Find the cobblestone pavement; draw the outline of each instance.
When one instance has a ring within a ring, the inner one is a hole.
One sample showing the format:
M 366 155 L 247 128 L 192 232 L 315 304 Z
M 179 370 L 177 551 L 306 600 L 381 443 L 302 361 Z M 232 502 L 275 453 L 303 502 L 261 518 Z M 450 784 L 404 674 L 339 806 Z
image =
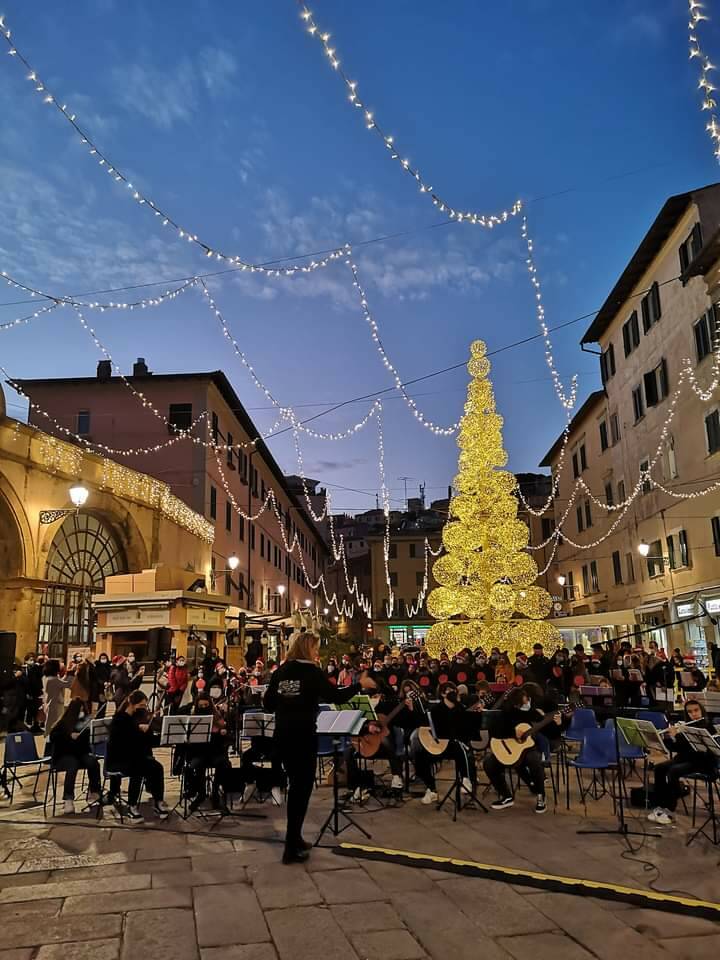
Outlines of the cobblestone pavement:
M 585 960 L 616 960 L 621 950 L 636 960 L 717 958 L 720 947 L 720 923 L 583 897 L 561 894 L 431 870 L 338 857 L 328 849 L 314 849 L 308 864 L 288 867 L 280 865 L 283 811 L 266 804 L 257 808 L 267 819 L 225 821 L 211 833 L 208 822 L 175 818 L 160 826 L 149 811 L 145 827 L 121 827 L 111 812 L 99 823 L 87 815 L 46 821 L 23 791 L 15 807 L 0 806 L 0 960 L 318 960 L 421 960 L 479 960 Z M 613 826 L 607 805 L 589 803 L 587 818 L 579 804 L 568 814 L 563 807 L 539 817 L 525 792 L 511 809 L 498 812 L 464 811 L 454 824 L 449 813 L 422 806 L 417 799 L 392 808 L 358 814 L 378 845 L 648 888 L 679 892 L 720 901 L 719 849 L 698 843 L 684 847 L 689 822 L 682 817 L 678 828 L 662 828 L 662 838 L 632 838 L 638 851 L 630 854 L 618 837 L 577 835 L 580 826 Z M 314 794 L 307 836 L 312 838 L 329 807 L 330 791 L 326 786 Z M 361 834 L 349 829 L 341 838 L 361 842 Z

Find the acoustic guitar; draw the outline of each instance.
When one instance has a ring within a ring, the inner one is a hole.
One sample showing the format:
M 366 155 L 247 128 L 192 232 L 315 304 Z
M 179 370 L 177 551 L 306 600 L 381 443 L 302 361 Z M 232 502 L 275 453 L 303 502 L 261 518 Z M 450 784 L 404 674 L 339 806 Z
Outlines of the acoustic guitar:
M 359 735 L 354 742 L 355 748 L 363 758 L 370 759 L 376 755 L 384 740 L 390 732 L 389 725 L 394 718 L 405 706 L 406 700 L 418 701 L 418 696 L 414 691 L 408 693 L 388 715 L 378 714 L 376 721 L 369 721 L 380 728 L 377 732 L 367 732 Z
M 558 713 L 566 715 L 573 710 L 572 705 L 567 705 L 560 709 L 553 711 L 534 724 L 521 723 L 515 726 L 515 738 L 491 738 L 490 743 L 490 749 L 494 757 L 502 764 L 506 766 L 513 766 L 521 760 L 524 753 L 536 746 L 532 736 L 552 722 Z

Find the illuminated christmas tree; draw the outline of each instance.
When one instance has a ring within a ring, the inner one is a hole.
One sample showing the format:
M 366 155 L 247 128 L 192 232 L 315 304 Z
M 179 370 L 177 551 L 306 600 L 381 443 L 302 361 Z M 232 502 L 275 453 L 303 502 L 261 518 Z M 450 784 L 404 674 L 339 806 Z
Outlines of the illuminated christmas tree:
M 426 647 L 431 656 L 439 656 L 443 649 L 450 655 L 465 647 L 499 647 L 503 650 L 531 652 L 533 644 L 539 642 L 551 651 L 561 644 L 558 630 L 546 620 L 553 602 L 546 590 L 534 585 L 538 575 L 536 563 L 527 549 L 529 534 L 528 526 L 518 518 L 517 480 L 513 474 L 502 469 L 508 461 L 502 438 L 503 418 L 496 412 L 485 343 L 479 340 L 472 343 L 468 371 L 472 375 L 458 437 L 460 470 L 453 483 L 457 492 L 450 502 L 449 517 L 441 535 L 446 552 L 433 564 L 433 576 L 440 585 L 428 595 L 427 610 L 437 621 L 427 634 Z

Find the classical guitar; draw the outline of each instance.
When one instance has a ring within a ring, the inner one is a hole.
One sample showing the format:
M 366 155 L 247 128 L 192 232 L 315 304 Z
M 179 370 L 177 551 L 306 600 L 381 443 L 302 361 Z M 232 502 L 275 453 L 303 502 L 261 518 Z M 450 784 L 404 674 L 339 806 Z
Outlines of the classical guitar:
M 515 738 L 491 738 L 490 743 L 490 749 L 494 757 L 502 764 L 506 766 L 513 766 L 521 760 L 524 753 L 536 746 L 532 736 L 554 721 L 556 714 L 567 714 L 573 710 L 572 705 L 567 705 L 549 713 L 541 720 L 534 724 L 521 723 L 515 726 Z
M 388 715 L 378 714 L 377 720 L 369 722 L 380 728 L 375 732 L 368 732 L 361 734 L 356 738 L 355 747 L 363 758 L 369 759 L 376 755 L 383 741 L 390 734 L 389 725 L 394 718 L 405 706 L 406 700 L 412 700 L 416 702 L 419 698 L 415 692 L 409 692 Z

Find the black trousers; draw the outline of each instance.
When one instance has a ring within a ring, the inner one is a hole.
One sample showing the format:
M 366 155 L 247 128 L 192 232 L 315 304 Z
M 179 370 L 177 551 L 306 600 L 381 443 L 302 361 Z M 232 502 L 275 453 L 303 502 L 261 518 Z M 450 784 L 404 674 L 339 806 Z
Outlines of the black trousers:
M 140 799 L 143 780 L 148 791 L 155 802 L 164 799 L 164 773 L 162 765 L 152 757 L 140 757 L 132 766 L 119 771 L 129 777 L 128 796 L 128 804 L 135 807 Z M 110 792 L 111 796 L 117 795 L 120 787 L 120 779 L 116 777 L 110 777 Z
M 463 778 L 469 779 L 472 783 L 476 783 L 476 772 L 473 751 L 460 740 L 451 740 L 443 754 L 437 756 L 433 756 L 423 749 L 418 740 L 411 756 L 417 776 L 425 785 L 427 789 L 436 792 L 436 782 L 432 765 L 444 759 L 452 759 L 455 763 L 457 773 Z
M 93 755 L 87 754 L 83 756 L 66 755 L 59 758 L 57 764 L 60 769 L 65 771 L 63 795 L 63 800 L 70 800 L 74 798 L 77 773 L 82 769 L 87 770 L 90 793 L 99 794 L 101 789 L 100 769 L 98 759 Z
M 711 773 L 715 768 L 711 757 L 706 762 L 701 754 L 697 758 L 685 759 L 676 758 L 656 765 L 654 769 L 655 781 L 654 789 L 657 805 L 675 812 L 681 793 L 680 780 L 684 777 L 694 773 Z
M 314 785 L 317 760 L 317 736 L 313 734 L 298 737 L 276 736 L 275 741 L 278 756 L 288 777 L 286 847 L 293 848 L 302 838 L 302 829 Z
M 533 794 L 544 795 L 544 786 L 545 774 L 540 752 L 533 749 L 525 752 L 520 762 L 515 768 L 521 778 L 527 785 Z M 499 762 L 492 754 L 488 754 L 483 762 L 483 768 L 491 783 L 501 798 L 509 797 L 511 795 L 506 776 L 507 767 Z

